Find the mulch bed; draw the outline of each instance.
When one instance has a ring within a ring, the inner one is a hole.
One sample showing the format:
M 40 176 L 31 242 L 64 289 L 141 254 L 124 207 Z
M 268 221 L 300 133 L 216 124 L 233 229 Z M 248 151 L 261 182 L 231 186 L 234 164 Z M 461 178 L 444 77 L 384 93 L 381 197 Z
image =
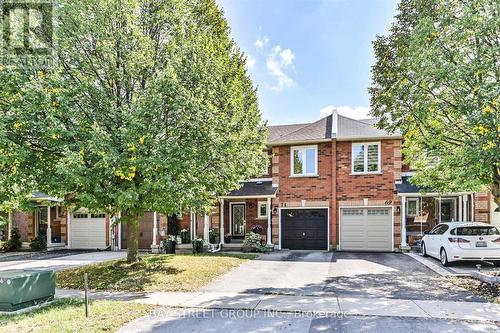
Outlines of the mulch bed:
M 471 277 L 452 277 L 448 279 L 450 279 L 454 284 L 463 288 L 469 291 L 475 295 L 481 297 L 489 302 L 496 303 L 500 304 L 500 284 L 494 284 L 494 285 L 484 282 L 483 282 Z M 500 276 L 500 272 L 484 272 L 490 275 Z

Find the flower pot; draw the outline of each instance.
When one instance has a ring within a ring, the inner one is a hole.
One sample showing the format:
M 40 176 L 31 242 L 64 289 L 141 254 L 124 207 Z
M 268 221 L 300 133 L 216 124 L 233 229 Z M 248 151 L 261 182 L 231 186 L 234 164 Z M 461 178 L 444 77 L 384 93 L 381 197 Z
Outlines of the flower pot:
M 225 236 L 224 238 L 224 242 L 227 244 L 231 243 L 232 237 L 230 236 Z
M 216 242 L 216 235 L 214 234 L 210 234 L 209 236 L 209 240 L 211 244 L 215 244 Z
M 193 240 L 192 243 L 193 249 L 193 253 L 201 253 L 203 250 L 203 241 L 201 240 Z
M 175 254 L 176 252 L 176 241 L 168 240 L 167 242 L 166 240 L 166 245 L 165 249 L 167 254 Z

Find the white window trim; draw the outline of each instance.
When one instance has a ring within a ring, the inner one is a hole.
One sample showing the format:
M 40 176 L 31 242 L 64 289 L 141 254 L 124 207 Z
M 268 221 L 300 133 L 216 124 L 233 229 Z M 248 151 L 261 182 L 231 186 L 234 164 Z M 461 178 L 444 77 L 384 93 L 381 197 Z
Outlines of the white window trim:
M 267 219 L 268 216 L 267 215 L 268 210 L 267 203 L 266 201 L 259 201 L 257 204 L 257 218 L 260 219 Z M 261 209 L 260 211 L 261 206 L 266 206 L 266 213 L 265 215 L 261 215 Z
M 351 148 L 351 173 L 356 175 L 365 174 L 378 174 L 382 173 L 381 168 L 381 142 L 379 141 L 377 142 L 353 142 Z M 365 171 L 359 172 L 354 171 L 354 147 L 356 146 L 365 146 L 364 153 L 364 169 Z M 368 146 L 371 145 L 377 145 L 378 147 L 378 156 L 377 171 L 367 171 L 365 170 L 368 170 Z
M 291 146 L 290 149 L 290 176 L 293 177 L 305 177 L 318 176 L 318 146 L 316 145 L 309 145 L 307 146 Z M 304 165 L 303 173 L 297 174 L 294 173 L 294 151 L 299 150 L 303 150 L 305 153 L 306 149 L 315 149 L 316 156 L 315 163 L 315 172 L 313 173 L 307 173 L 304 171 L 308 168 L 306 167 L 307 163 L 307 159 L 306 155 L 308 154 L 303 154 L 304 158 L 304 160 L 303 167 Z
M 419 216 L 420 212 L 419 211 L 420 209 L 419 198 L 408 198 L 406 203 L 406 207 L 407 213 L 406 211 L 406 216 L 410 217 L 414 217 Z M 409 204 L 410 201 L 414 201 L 416 205 L 416 210 L 415 214 L 411 214 L 408 212 Z

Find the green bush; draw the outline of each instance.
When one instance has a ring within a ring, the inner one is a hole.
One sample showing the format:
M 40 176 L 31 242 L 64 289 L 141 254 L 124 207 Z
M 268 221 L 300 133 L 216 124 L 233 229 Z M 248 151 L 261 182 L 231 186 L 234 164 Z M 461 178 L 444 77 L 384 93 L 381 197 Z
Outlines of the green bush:
M 244 243 L 244 248 L 246 248 L 252 251 L 265 253 L 268 250 L 266 246 L 262 244 L 262 239 L 261 235 L 253 232 L 250 232 L 246 237 Z
M 33 239 L 30 244 L 30 248 L 35 251 L 43 251 L 47 249 L 47 236 L 46 231 L 40 230 L 39 230 L 36 238 Z
M 4 252 L 17 250 L 21 247 L 22 243 L 20 239 L 20 234 L 18 229 L 14 227 L 11 231 L 11 236 L 10 240 L 7 241 L 2 243 L 0 247 L 0 251 Z

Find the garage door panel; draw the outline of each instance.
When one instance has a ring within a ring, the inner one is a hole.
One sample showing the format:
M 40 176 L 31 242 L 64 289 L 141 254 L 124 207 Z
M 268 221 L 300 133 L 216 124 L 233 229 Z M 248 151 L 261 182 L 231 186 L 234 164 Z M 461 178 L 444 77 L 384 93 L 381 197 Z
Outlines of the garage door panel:
M 342 208 L 340 213 L 340 244 L 341 250 L 354 250 L 377 251 L 392 251 L 392 217 L 390 208 Z
M 71 248 L 76 249 L 102 249 L 106 247 L 106 218 L 73 218 L 71 222 Z
M 326 250 L 328 247 L 328 209 L 283 209 L 281 212 L 281 248 L 311 250 Z

